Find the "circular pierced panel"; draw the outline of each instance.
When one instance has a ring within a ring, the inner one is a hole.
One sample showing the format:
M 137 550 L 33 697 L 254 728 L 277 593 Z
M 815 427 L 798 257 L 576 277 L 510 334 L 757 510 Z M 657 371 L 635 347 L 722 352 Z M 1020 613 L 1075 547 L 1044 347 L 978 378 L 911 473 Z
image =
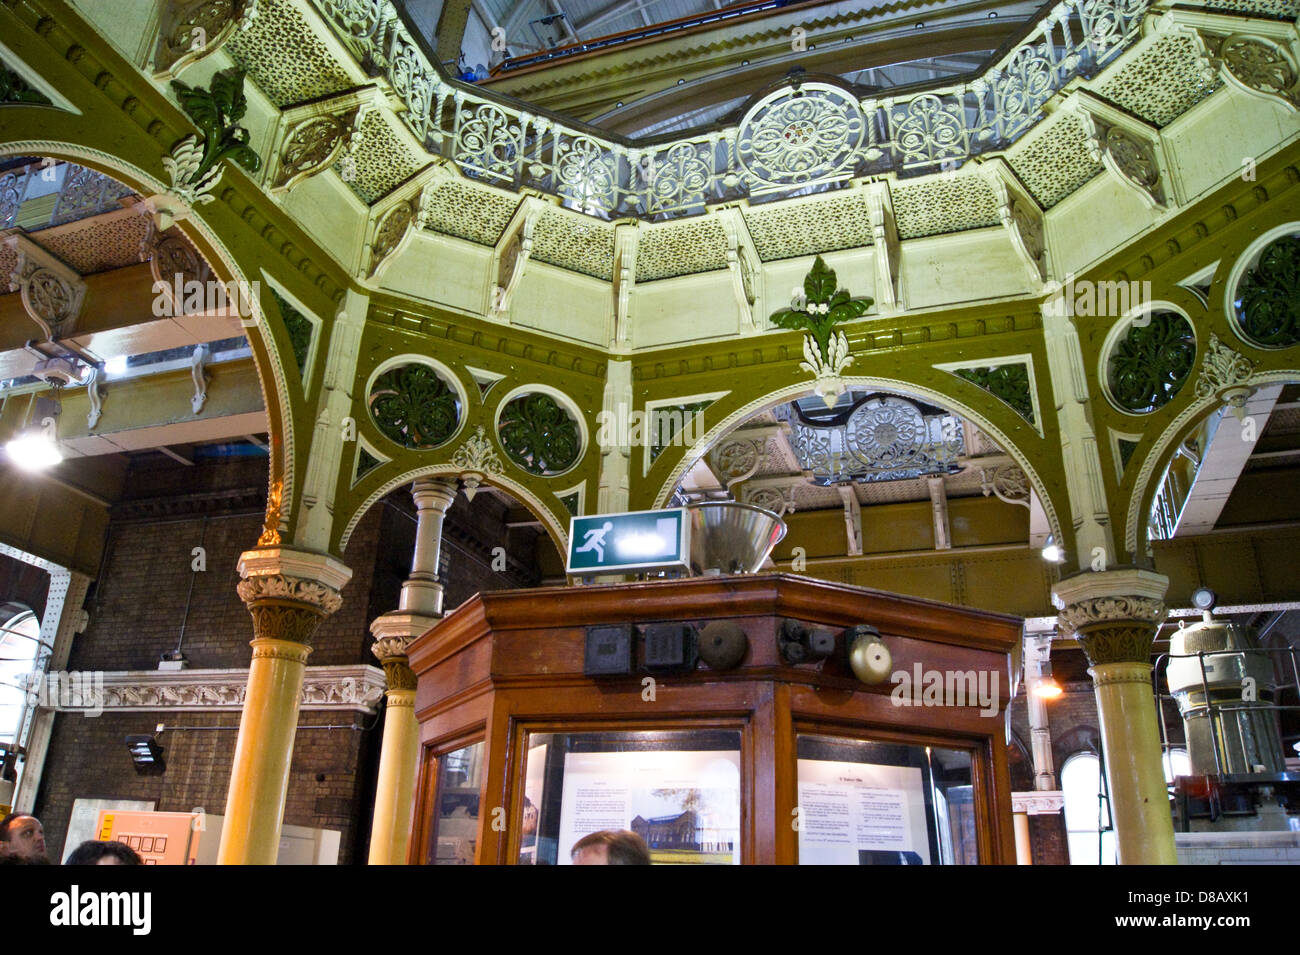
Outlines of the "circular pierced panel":
M 498 418 L 498 436 L 502 446 L 513 461 L 530 473 L 545 476 L 557 475 L 571 468 L 580 458 L 583 444 L 578 423 L 571 413 L 552 396 L 542 392 L 531 392 L 512 399 L 503 406 Z
M 1195 335 L 1188 319 L 1173 311 L 1153 311 L 1129 320 L 1129 328 L 1114 341 L 1107 362 L 1107 385 L 1113 402 L 1124 411 L 1135 414 L 1150 413 L 1169 403 L 1184 386 L 1193 367 L 1196 353 Z
M 1300 235 L 1286 235 L 1275 240 L 1263 248 L 1238 279 L 1233 300 L 1233 313 L 1238 332 L 1243 339 L 1258 348 L 1284 348 L 1300 343 Z
M 810 182 L 852 171 L 866 132 L 866 121 L 856 99 L 837 87 L 821 83 L 804 83 L 798 88 L 783 88 L 766 97 L 753 107 L 740 123 L 736 147 L 739 161 L 753 178 L 764 184 L 794 184 Z
M 376 426 L 387 438 L 404 447 L 422 450 L 433 449 L 447 442 L 459 427 L 462 404 L 457 394 L 431 366 L 415 363 L 391 368 L 379 375 L 371 386 L 368 398 L 369 413 Z

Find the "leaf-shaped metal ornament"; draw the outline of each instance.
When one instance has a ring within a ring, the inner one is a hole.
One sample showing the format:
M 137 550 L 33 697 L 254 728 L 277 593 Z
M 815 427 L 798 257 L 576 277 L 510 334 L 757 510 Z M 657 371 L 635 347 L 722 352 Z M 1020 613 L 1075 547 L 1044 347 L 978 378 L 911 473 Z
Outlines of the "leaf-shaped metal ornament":
M 190 204 L 200 200 L 221 179 L 220 163 L 227 158 L 254 173 L 261 168 L 261 159 L 249 144 L 249 131 L 238 124 L 248 107 L 244 93 L 245 73 L 237 67 L 214 74 L 209 89 L 191 87 L 174 79 L 171 84 L 181 106 L 202 133 L 201 140 L 192 135 L 185 137 L 173 146 L 170 158 L 163 161 L 172 177 L 174 191 Z
M 874 304 L 871 298 L 852 298 L 847 290 L 837 288 L 837 276 L 818 255 L 800 290 L 795 288 L 791 306 L 773 313 L 769 319 L 776 327 L 805 330 L 803 346 L 805 360 L 799 367 L 817 378 L 816 389 L 830 408 L 844 389 L 840 374 L 851 362 L 847 339 L 843 332 L 834 330 L 835 325 L 862 317 Z

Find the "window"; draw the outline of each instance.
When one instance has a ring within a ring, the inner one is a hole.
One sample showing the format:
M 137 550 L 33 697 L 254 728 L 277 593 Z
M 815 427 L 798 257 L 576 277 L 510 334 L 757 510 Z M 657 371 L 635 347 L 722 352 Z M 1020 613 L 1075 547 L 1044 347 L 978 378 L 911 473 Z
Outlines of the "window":
M 1111 831 L 1107 801 L 1102 797 L 1103 787 L 1098 756 L 1091 753 L 1079 753 L 1067 759 L 1060 773 L 1070 860 L 1071 865 L 1112 865 L 1116 863 L 1115 834 Z
M 24 716 L 28 674 L 36 668 L 38 653 L 42 646 L 39 638 L 40 624 L 34 613 L 24 610 L 0 625 L 0 742 L 17 742 Z

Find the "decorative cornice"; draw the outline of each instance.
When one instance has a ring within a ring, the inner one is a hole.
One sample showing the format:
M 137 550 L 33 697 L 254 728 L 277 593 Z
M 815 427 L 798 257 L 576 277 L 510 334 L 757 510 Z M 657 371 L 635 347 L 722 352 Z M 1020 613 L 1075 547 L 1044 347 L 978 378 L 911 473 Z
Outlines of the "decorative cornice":
M 1063 791 L 1023 791 L 1011 793 L 1013 813 L 1026 813 L 1030 815 L 1058 813 L 1063 809 Z
M 99 707 L 118 712 L 162 711 L 213 712 L 238 712 L 243 709 L 248 679 L 247 669 L 197 669 L 181 671 L 116 671 L 104 673 Z M 385 677 L 377 666 L 359 665 L 306 667 L 299 709 L 309 711 L 346 710 L 373 713 L 384 691 Z M 94 698 L 68 700 L 72 705 L 54 707 L 61 712 L 81 712 L 96 709 Z

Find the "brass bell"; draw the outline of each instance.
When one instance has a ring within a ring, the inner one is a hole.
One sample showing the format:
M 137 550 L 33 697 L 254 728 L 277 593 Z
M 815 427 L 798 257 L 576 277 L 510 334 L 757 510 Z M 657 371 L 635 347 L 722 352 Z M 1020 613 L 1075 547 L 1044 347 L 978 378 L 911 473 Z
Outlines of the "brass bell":
M 713 621 L 706 625 L 699 634 L 697 651 L 700 658 L 712 669 L 721 670 L 731 669 L 738 665 L 746 654 L 748 647 L 748 639 L 743 629 L 734 621 Z

